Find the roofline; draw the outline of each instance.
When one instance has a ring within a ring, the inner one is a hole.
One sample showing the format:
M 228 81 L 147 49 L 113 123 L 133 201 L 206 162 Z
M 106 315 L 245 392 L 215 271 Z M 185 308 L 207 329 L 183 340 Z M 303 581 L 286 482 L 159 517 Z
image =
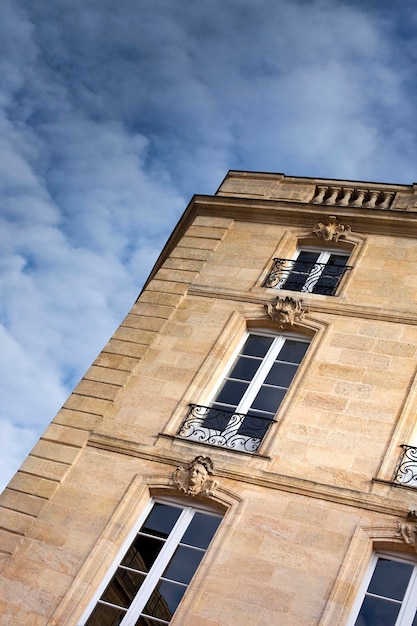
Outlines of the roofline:
M 346 179 L 338 179 L 301 176 L 288 176 L 283 173 L 278 173 L 257 171 L 235 170 L 229 170 L 219 186 L 215 193 L 218 194 L 226 180 L 233 177 L 240 178 L 246 178 L 283 179 L 297 181 L 315 182 L 317 184 L 333 184 L 337 183 L 344 184 L 353 184 L 357 187 L 376 186 L 384 188 L 395 189 L 413 188 L 417 183 L 404 184 L 369 181 Z

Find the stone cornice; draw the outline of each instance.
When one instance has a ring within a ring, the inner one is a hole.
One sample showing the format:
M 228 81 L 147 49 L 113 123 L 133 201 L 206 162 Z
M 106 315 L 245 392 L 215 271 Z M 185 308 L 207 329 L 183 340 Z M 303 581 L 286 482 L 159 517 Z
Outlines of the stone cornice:
M 275 490 L 288 492 L 332 502 L 338 504 L 362 509 L 396 517 L 405 517 L 410 509 L 416 506 L 417 500 L 417 492 L 410 495 L 409 490 L 397 490 L 395 485 L 390 486 L 395 497 L 380 496 L 370 492 L 358 491 L 280 474 L 274 472 L 255 469 L 250 462 L 251 457 L 248 455 L 248 463 L 244 466 L 231 465 L 230 456 L 235 453 L 228 451 L 223 466 L 219 458 L 216 459 L 216 479 L 224 478 Z M 151 451 L 140 444 L 98 434 L 91 434 L 87 446 L 167 465 L 174 468 L 184 462 L 184 455 L 169 453 L 166 448 L 155 448 Z M 186 453 L 190 454 L 190 449 L 188 445 Z M 176 437 L 168 437 L 172 440 L 176 441 Z M 259 463 L 259 454 L 256 459 Z
M 398 311 L 393 310 L 388 313 L 385 309 L 359 305 L 347 304 L 333 296 L 318 296 L 314 294 L 296 293 L 302 297 L 304 305 L 308 307 L 309 313 L 318 313 L 365 319 L 369 319 L 402 324 L 417 325 L 417 313 Z M 262 288 L 255 288 L 250 292 L 246 291 L 208 287 L 196 284 L 189 286 L 188 295 L 228 300 L 263 306 L 268 302 L 273 303 L 278 295 L 284 295 L 284 292 L 272 289 Z
M 197 215 L 203 215 L 226 218 L 255 223 L 277 224 L 311 229 L 317 221 L 318 217 L 322 218 L 336 215 L 339 220 L 348 222 L 351 227 L 352 231 L 362 234 L 368 233 L 395 236 L 417 237 L 417 211 L 395 210 L 381 210 L 374 208 L 314 204 L 291 199 L 270 199 L 226 196 L 195 196 L 190 207 Z

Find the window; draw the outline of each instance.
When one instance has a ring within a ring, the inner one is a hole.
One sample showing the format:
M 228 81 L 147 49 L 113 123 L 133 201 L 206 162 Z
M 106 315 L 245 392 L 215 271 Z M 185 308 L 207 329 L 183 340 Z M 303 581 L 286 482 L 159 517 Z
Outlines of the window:
M 349 626 L 417 626 L 417 566 L 415 562 L 399 556 L 376 554 L 373 558 L 367 579 L 365 582 L 366 590 L 358 599 L 357 605 L 354 609 L 351 621 L 349 621 Z
M 281 335 L 280 336 L 257 333 L 250 333 L 242 344 L 233 362 L 232 366 L 222 380 L 213 400 L 208 407 L 193 405 L 180 431 L 180 436 L 212 444 L 249 452 L 253 452 L 257 450 L 277 411 L 309 345 L 307 339 Z
M 107 585 L 87 618 L 80 623 L 86 626 L 163 626 L 169 623 L 210 543 L 221 521 L 220 515 L 209 511 L 173 503 L 156 501 L 120 562 Z
M 273 287 L 277 289 L 286 289 L 301 292 L 329 295 L 334 295 L 345 271 L 351 269 L 347 264 L 349 253 L 338 250 L 327 250 L 323 251 L 311 249 L 302 249 L 297 252 L 296 258 L 292 260 L 284 259 L 274 259 L 274 265 L 264 284 L 265 287 Z

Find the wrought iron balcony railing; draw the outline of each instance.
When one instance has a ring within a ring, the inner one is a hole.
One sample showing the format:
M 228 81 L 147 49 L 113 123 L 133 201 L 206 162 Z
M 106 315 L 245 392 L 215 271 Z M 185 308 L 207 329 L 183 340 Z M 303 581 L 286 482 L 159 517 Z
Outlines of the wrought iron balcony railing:
M 346 272 L 352 269 L 352 266 L 342 265 L 334 265 L 326 263 L 310 262 L 278 258 L 273 258 L 274 263 L 271 271 L 263 284 L 264 287 L 280 289 L 285 289 L 307 293 L 315 293 L 325 295 L 334 295 L 342 278 Z
M 250 453 L 257 451 L 263 438 L 274 420 L 252 415 L 247 415 L 216 408 L 201 405 L 191 404 L 186 417 L 179 431 L 178 436 L 203 443 L 232 449 Z
M 403 444 L 401 446 L 404 451 L 394 477 L 394 482 L 405 485 L 417 487 L 417 447 Z

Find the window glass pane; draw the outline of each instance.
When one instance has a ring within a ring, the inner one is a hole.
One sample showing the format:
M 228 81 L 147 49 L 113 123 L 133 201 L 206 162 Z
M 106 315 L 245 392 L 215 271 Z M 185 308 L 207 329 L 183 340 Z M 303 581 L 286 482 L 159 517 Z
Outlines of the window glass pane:
M 121 622 L 125 615 L 125 611 L 121 609 L 116 608 L 101 604 L 97 604 L 93 612 L 87 621 L 85 626 L 118 626 Z
M 275 385 L 288 388 L 298 368 L 298 364 L 294 364 L 275 362 L 270 371 L 264 382 L 271 385 Z
M 215 403 L 213 409 L 210 409 L 206 415 L 202 424 L 203 428 L 213 429 L 222 432 L 224 431 L 232 418 L 233 414 L 229 411 L 223 410 L 223 407 L 217 407 Z
M 226 380 L 217 397 L 215 402 L 231 405 L 232 409 L 236 407 L 239 403 L 241 399 L 246 391 L 248 387 L 248 383 Z
M 272 414 L 270 419 L 266 419 L 265 416 L 261 417 L 257 417 L 247 416 L 244 420 L 242 424 L 237 431 L 239 435 L 250 437 L 256 439 L 262 439 L 271 424 Z
M 260 357 L 263 358 L 266 354 L 271 345 L 275 338 L 259 335 L 251 334 L 246 341 L 244 346 L 242 350 L 242 354 Z
M 139 620 L 135 622 L 135 626 L 162 626 L 165 624 L 169 624 L 169 621 L 163 620 L 159 620 L 153 619 L 147 616 L 140 616 Z
M 367 592 L 378 595 L 402 601 L 409 582 L 411 574 L 414 567 L 410 564 L 379 558 Z
M 394 626 L 402 604 L 395 603 L 377 598 L 367 596 L 364 601 L 357 619 L 354 626 Z
M 341 278 L 344 272 L 344 267 L 347 261 L 347 257 L 338 255 L 331 255 L 326 265 L 324 266 L 320 276 L 313 288 L 313 292 L 325 295 L 334 295 Z
M 301 267 L 303 263 L 315 263 L 318 259 L 320 255 L 320 252 L 316 251 L 311 251 L 304 250 L 300 251 L 298 256 L 294 264 L 294 268 L 298 268 Z M 303 270 L 305 269 L 304 267 Z
M 417 626 L 417 612 L 415 615 L 411 626 Z
M 179 546 L 173 556 L 168 566 L 163 574 L 163 578 L 168 578 L 174 581 L 188 584 L 204 555 L 204 551 L 186 546 Z
M 156 558 L 165 543 L 160 539 L 138 535 L 127 552 L 121 563 L 123 565 L 147 573 L 152 566 Z
M 327 264 L 328 267 L 333 266 L 343 267 L 346 266 L 348 260 L 348 256 L 335 254 L 331 254 Z
M 286 389 L 282 389 L 274 387 L 270 387 L 262 386 L 260 390 L 254 400 L 251 406 L 251 409 L 256 409 L 270 412 L 273 414 L 275 414 L 286 393 Z
M 141 531 L 154 535 L 165 538 L 168 536 L 179 517 L 183 509 L 162 504 L 156 503 L 142 527 Z
M 233 368 L 227 378 L 233 378 L 247 381 L 251 381 L 256 372 L 262 362 L 262 360 L 258 358 L 247 357 L 241 356 Z
M 217 529 L 221 521 L 221 518 L 216 516 L 204 514 L 199 512 L 196 512 L 191 522 L 181 540 L 181 543 L 205 549 L 207 548 Z
M 168 620 L 171 618 L 187 588 L 186 586 L 166 581 L 160 581 L 153 592 L 145 606 L 143 613 L 149 615 L 163 619 Z
M 287 339 L 284 344 L 284 345 L 279 354 L 277 360 L 282 361 L 300 364 L 309 346 L 308 342 L 303 342 L 291 339 Z
M 145 578 L 145 574 L 140 574 L 129 570 L 118 568 L 110 583 L 103 594 L 101 599 L 107 602 L 123 607 L 128 608 Z

